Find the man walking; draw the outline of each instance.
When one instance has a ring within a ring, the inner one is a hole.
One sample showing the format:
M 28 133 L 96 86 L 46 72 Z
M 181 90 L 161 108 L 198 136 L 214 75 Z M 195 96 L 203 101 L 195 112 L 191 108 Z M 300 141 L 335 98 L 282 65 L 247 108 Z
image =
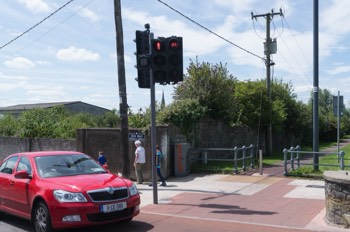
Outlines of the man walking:
M 135 151 L 135 159 L 134 164 L 136 176 L 138 184 L 142 184 L 143 180 L 142 167 L 145 163 L 145 150 L 141 145 L 141 141 L 137 140 L 138 141 L 135 141 L 136 150 Z

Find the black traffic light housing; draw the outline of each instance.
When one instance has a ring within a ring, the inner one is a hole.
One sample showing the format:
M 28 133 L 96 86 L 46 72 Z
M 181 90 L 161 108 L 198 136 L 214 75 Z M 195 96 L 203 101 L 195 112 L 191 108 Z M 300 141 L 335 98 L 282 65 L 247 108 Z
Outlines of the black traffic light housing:
M 182 37 L 181 37 L 171 36 L 173 37 L 168 37 L 166 41 L 167 45 L 168 68 L 168 79 L 175 84 L 179 82 L 183 81 L 183 52 Z
M 167 66 L 166 47 L 165 38 L 163 37 L 159 37 L 158 39 L 154 39 L 151 41 L 152 59 L 152 68 L 153 78 L 155 83 L 165 84 L 168 82 L 167 77 Z
M 134 40 L 136 43 L 136 66 L 138 74 L 136 79 L 138 83 L 139 88 L 150 88 L 150 70 L 151 66 L 149 41 L 150 33 L 148 30 L 144 31 L 138 31 L 137 29 L 136 34 L 136 39 Z
M 183 80 L 183 56 L 182 37 L 171 36 L 166 38 L 160 37 L 151 40 L 152 64 L 152 70 L 154 81 L 155 83 L 159 83 L 165 85 L 170 83 L 175 84 Z

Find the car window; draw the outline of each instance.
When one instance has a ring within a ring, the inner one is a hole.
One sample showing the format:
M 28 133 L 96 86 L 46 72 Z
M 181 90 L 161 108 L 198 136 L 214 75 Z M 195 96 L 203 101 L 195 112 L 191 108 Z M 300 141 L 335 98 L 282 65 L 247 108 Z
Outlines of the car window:
M 76 175 L 102 173 L 107 172 L 91 158 L 83 154 L 79 155 L 74 154 L 70 155 L 59 155 L 45 156 L 35 157 L 35 161 L 39 175 L 44 178 L 49 177 L 54 177 Z
M 12 174 L 16 163 L 18 159 L 18 156 L 14 156 L 5 161 L 4 162 L 0 167 L 0 172 L 10 174 Z
M 18 166 L 16 170 L 19 171 L 25 170 L 30 175 L 32 175 L 32 170 L 30 162 L 28 158 L 29 157 L 22 156 L 19 162 Z

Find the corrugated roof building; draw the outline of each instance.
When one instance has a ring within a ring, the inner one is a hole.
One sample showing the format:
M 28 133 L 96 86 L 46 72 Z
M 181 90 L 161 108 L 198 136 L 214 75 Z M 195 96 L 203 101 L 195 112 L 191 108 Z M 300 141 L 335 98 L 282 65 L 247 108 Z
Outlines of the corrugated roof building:
M 48 103 L 26 104 L 20 104 L 12 106 L 2 107 L 0 107 L 0 115 L 11 114 L 16 117 L 17 117 L 23 112 L 27 110 L 29 110 L 37 108 L 42 108 L 46 109 L 61 105 L 63 105 L 63 107 L 71 112 L 76 113 L 80 113 L 82 112 L 96 115 L 100 115 L 105 114 L 105 113 L 110 111 L 110 110 L 97 106 L 86 103 L 79 101 L 73 101 L 69 102 L 60 102 Z

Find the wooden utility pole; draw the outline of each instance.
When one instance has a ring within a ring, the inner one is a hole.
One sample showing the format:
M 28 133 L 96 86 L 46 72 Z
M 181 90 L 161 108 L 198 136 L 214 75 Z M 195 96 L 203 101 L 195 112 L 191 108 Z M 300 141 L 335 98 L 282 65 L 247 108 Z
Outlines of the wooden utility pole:
M 281 12 L 275 13 L 273 11 L 270 13 L 263 14 L 257 15 L 253 15 L 253 12 L 252 14 L 252 18 L 263 17 L 266 19 L 266 33 L 265 50 L 266 60 L 265 58 L 266 72 L 266 78 L 267 92 L 269 100 L 269 124 L 267 130 L 266 146 L 267 150 L 266 152 L 271 154 L 273 150 L 272 149 L 272 105 L 271 84 L 271 66 L 275 64 L 271 61 L 271 43 L 272 41 L 270 37 L 270 24 L 271 20 L 274 15 L 278 15 L 283 16 L 282 10 Z
M 129 179 L 130 175 L 129 149 L 128 133 L 129 135 L 128 126 L 128 111 L 127 96 L 126 87 L 125 70 L 124 51 L 123 36 L 123 32 L 121 12 L 121 5 L 120 0 L 114 0 L 115 25 L 116 29 L 116 42 L 117 56 L 118 74 L 119 96 L 119 108 L 121 120 L 121 150 L 122 156 L 124 160 L 124 166 L 122 170 L 122 174 Z

